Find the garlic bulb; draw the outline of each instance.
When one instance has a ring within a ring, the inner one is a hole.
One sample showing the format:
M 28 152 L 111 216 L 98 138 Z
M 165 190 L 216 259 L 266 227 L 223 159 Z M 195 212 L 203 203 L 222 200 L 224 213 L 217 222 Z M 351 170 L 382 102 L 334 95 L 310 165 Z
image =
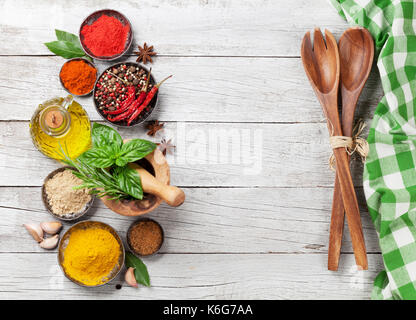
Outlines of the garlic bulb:
M 133 287 L 137 288 L 138 286 L 134 273 L 134 269 L 135 270 L 133 267 L 129 267 L 125 275 L 125 280 L 127 284 Z
M 42 228 L 38 225 L 33 223 L 28 223 L 30 224 L 23 224 L 23 225 L 27 230 L 32 237 L 38 242 L 41 242 L 43 239 L 43 232 Z
M 49 222 L 42 222 L 40 225 L 40 226 L 43 230 L 45 232 L 51 235 L 54 235 L 58 233 L 62 227 L 62 224 L 59 222 L 55 221 L 51 221 Z
M 55 235 L 53 236 L 45 239 L 39 244 L 41 248 L 48 249 L 53 249 L 57 246 L 59 239 L 59 235 Z

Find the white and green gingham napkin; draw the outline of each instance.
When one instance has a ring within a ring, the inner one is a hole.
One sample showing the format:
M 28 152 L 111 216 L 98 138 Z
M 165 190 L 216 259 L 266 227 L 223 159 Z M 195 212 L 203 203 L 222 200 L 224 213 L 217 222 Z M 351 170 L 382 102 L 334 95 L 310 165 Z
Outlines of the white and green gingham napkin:
M 385 269 L 376 277 L 372 294 L 372 299 L 416 299 L 416 149 L 416 124 L 415 120 L 416 110 L 416 2 L 412 0 L 330 0 L 340 14 L 352 24 L 363 26 L 370 31 L 375 40 L 378 67 L 385 95 L 377 106 L 368 136 L 370 152 L 365 165 L 363 183 L 369 211 L 379 237 Z

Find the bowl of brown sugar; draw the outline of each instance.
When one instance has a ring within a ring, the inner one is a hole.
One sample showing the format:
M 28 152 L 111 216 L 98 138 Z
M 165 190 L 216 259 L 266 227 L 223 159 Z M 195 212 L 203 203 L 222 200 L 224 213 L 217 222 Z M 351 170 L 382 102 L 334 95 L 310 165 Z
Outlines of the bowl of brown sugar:
M 142 218 L 132 223 L 127 232 L 127 244 L 131 252 L 136 255 L 141 257 L 153 255 L 159 251 L 164 241 L 164 233 L 162 228 L 160 224 L 156 221 L 152 219 L 148 218 Z

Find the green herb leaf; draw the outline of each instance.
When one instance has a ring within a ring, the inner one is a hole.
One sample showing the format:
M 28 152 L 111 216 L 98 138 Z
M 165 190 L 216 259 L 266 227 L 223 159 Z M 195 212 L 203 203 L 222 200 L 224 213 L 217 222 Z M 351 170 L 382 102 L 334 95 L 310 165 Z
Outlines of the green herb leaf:
M 46 43 L 45 44 L 49 50 L 55 54 L 64 58 L 69 59 L 77 57 L 83 57 L 85 54 L 83 50 L 79 47 L 71 42 L 67 41 L 59 40 L 58 41 L 54 41 Z
M 125 198 L 133 197 L 121 189 L 119 185 L 120 173 L 123 168 L 116 166 L 110 170 L 114 172 L 109 173 L 106 169 L 89 166 L 86 162 L 83 156 L 81 156 L 74 160 L 68 157 L 61 145 L 61 153 L 64 157 L 63 162 L 77 170 L 74 174 L 83 181 L 82 185 L 75 188 L 86 188 L 90 189 L 90 193 L 95 194 L 99 197 L 107 196 L 113 200 L 117 200 Z M 135 178 L 133 183 L 135 188 L 140 185 L 140 190 L 131 192 L 132 193 L 138 195 L 142 194 L 140 179 Z
M 142 159 L 150 153 L 155 150 L 156 144 L 146 140 L 138 139 L 133 139 L 124 144 L 121 149 L 121 157 L 122 161 L 127 162 L 133 162 Z
M 104 148 L 95 148 L 88 150 L 81 155 L 83 161 L 84 160 L 85 161 L 87 165 L 97 168 L 105 168 L 109 167 L 114 164 L 115 160 L 111 153 L 108 149 L 103 147 Z
M 125 261 L 125 263 L 128 268 L 131 267 L 135 268 L 134 273 L 137 282 L 145 286 L 150 287 L 150 279 L 146 265 L 138 258 L 131 253 L 130 252 L 126 252 Z
M 58 41 L 65 41 L 70 42 L 82 49 L 78 36 L 74 34 L 67 32 L 61 30 L 55 29 L 55 33 Z
M 116 165 L 120 167 L 123 167 L 127 165 L 128 163 L 128 161 L 120 157 L 118 157 L 115 162 Z
M 117 179 L 119 188 L 126 193 L 133 197 L 137 199 L 143 199 L 143 192 L 141 183 L 141 179 L 139 173 L 135 170 L 127 166 L 123 167 L 116 167 L 117 173 Z
M 92 142 L 94 147 L 100 148 L 104 146 L 109 146 L 113 149 L 115 153 L 119 152 L 123 144 L 123 140 L 119 133 L 114 129 L 108 126 L 97 123 L 94 122 L 92 132 Z

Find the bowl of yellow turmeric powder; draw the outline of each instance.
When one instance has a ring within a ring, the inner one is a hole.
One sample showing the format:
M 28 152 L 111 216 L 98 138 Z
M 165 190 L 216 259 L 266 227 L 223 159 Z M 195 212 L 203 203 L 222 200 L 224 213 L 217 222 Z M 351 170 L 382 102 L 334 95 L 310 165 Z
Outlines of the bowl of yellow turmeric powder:
M 122 268 L 124 263 L 125 253 L 122 240 L 115 230 L 110 226 L 104 223 L 96 221 L 82 221 L 75 224 L 65 232 L 61 239 L 58 249 L 58 262 L 65 276 L 76 284 L 87 287 L 97 287 L 108 283 L 116 277 Z

